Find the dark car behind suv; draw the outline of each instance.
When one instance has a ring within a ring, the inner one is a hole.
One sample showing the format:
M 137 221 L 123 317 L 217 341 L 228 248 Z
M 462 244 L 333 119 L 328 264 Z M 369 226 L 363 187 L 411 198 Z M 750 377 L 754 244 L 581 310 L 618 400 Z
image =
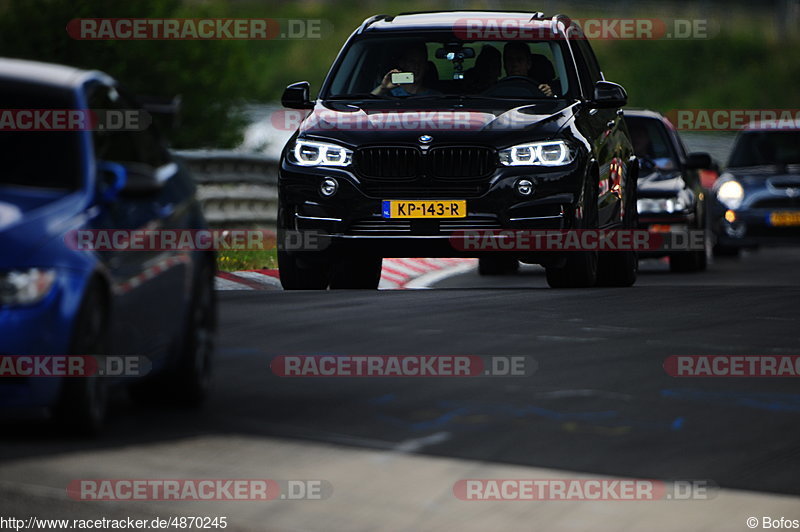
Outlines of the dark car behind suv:
M 635 282 L 637 267 L 636 252 L 554 251 L 480 249 L 465 251 L 452 237 L 462 231 L 635 228 L 637 165 L 621 110 L 628 98 L 623 88 L 605 80 L 591 48 L 578 25 L 561 14 L 547 19 L 540 13 L 442 12 L 369 17 L 348 39 L 325 80 L 316 101 L 310 101 L 308 82 L 291 84 L 282 96 L 285 107 L 311 110 L 282 153 L 279 186 L 280 201 L 278 218 L 280 278 L 285 289 L 377 288 L 383 258 L 417 256 L 476 257 L 498 269 L 517 260 L 545 265 L 548 283 L 553 287 L 628 286 Z M 286 234 L 297 231 L 326 236 L 324 249 L 288 247 Z
M 699 171 L 713 167 L 710 154 L 700 152 L 688 153 L 679 135 L 667 118 L 653 111 L 642 110 L 638 111 L 626 111 L 625 116 L 640 166 L 637 207 L 639 218 L 639 227 L 654 233 L 672 233 L 698 231 L 705 233 L 708 224 L 707 193 L 701 182 Z M 647 256 L 668 256 L 671 272 L 693 272 L 706 270 L 708 238 L 703 237 L 703 249 L 670 253 L 665 250 L 648 252 Z

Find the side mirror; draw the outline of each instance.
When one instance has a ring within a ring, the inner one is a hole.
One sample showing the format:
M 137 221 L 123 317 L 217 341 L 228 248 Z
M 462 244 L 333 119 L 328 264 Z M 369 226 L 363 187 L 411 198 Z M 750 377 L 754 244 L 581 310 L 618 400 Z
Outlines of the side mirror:
M 105 161 L 98 161 L 96 166 L 98 179 L 98 190 L 100 190 L 100 197 L 103 202 L 108 203 L 112 202 L 118 197 L 120 193 L 126 186 L 128 173 L 125 167 L 121 164 Z
M 161 190 L 165 184 L 159 177 L 155 168 L 148 164 L 144 163 L 125 163 L 124 167 L 127 173 L 126 183 L 120 193 L 126 195 L 137 196 L 153 194 Z
M 625 106 L 628 98 L 625 89 L 620 85 L 612 82 L 604 81 L 599 81 L 595 84 L 593 98 L 590 103 L 593 108 L 617 108 Z
M 182 103 L 182 98 L 180 94 L 172 97 L 145 95 L 139 95 L 138 99 L 142 105 L 143 110 L 148 113 L 155 116 L 159 126 L 166 130 L 177 130 L 180 126 L 180 114 Z
M 310 100 L 310 85 L 306 80 L 289 85 L 285 90 L 282 96 L 281 100 L 282 106 L 293 109 L 311 109 L 315 106 Z
M 690 169 L 709 169 L 713 168 L 713 164 L 709 153 L 699 152 L 688 153 L 686 160 L 686 167 Z
M 150 165 L 143 163 L 119 163 L 107 161 L 98 161 L 97 166 L 101 202 L 111 203 L 121 196 L 144 196 L 153 194 L 161 190 L 164 185 L 164 180 L 159 175 L 157 170 Z

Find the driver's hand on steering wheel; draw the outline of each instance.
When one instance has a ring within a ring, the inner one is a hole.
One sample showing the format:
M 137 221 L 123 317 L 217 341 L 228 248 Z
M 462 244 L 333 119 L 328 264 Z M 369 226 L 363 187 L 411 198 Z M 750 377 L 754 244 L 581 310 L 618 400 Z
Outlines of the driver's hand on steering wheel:
M 552 88 L 547 84 L 543 83 L 538 85 L 538 89 L 544 93 L 547 97 L 552 97 L 554 94 Z

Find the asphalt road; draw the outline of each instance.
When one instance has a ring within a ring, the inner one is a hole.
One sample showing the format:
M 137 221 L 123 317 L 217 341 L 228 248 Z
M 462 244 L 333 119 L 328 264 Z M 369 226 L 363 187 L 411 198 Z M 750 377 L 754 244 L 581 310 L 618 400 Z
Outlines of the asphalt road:
M 672 378 L 661 367 L 669 355 L 800 354 L 800 249 L 775 249 L 713 263 L 705 274 L 670 274 L 662 261 L 645 262 L 637 286 L 625 289 L 548 290 L 541 269 L 529 268 L 514 276 L 483 278 L 472 272 L 447 279 L 432 290 L 362 292 L 356 291 L 302 292 L 221 292 L 219 349 L 214 397 L 202 412 L 133 405 L 122 397 L 115 405 L 106 436 L 98 441 L 67 439 L 36 423 L 13 425 L 0 438 L 0 479 L 9 497 L 0 497 L 2 511 L 30 460 L 172 445 L 199 437 L 230 435 L 330 443 L 354 449 L 397 450 L 425 455 L 613 476 L 670 479 L 709 479 L 721 487 L 800 496 L 800 380 L 788 378 Z M 322 353 L 360 355 L 516 355 L 534 358 L 538 368 L 532 376 L 509 378 L 374 379 L 370 378 L 290 379 L 271 375 L 268 362 L 277 355 Z M 40 484 L 58 476 L 59 463 L 37 473 Z M 105 472 L 101 456 L 93 471 Z

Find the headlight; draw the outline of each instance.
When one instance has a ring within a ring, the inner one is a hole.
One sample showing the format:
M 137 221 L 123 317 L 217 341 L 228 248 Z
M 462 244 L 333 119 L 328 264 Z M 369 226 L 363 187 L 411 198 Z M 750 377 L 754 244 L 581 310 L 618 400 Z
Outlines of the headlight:
M 571 163 L 575 157 L 575 153 L 565 141 L 554 141 L 538 142 L 516 145 L 499 151 L 499 158 L 502 165 L 509 166 L 523 166 L 527 165 L 540 166 L 562 166 Z
M 687 207 L 686 201 L 679 197 L 672 197 L 668 198 L 643 198 L 637 200 L 637 209 L 638 213 L 673 213 L 685 211 Z
M 12 271 L 0 273 L 0 305 L 27 305 L 37 303 L 49 294 L 55 281 L 55 270 L 33 268 L 22 271 Z
M 298 139 L 295 144 L 293 152 L 295 163 L 302 166 L 348 166 L 352 158 L 352 151 L 344 147 L 329 143 L 311 141 Z
M 717 191 L 717 199 L 730 209 L 737 209 L 742 203 L 744 196 L 744 191 L 740 183 L 734 180 L 730 180 L 723 183 Z

